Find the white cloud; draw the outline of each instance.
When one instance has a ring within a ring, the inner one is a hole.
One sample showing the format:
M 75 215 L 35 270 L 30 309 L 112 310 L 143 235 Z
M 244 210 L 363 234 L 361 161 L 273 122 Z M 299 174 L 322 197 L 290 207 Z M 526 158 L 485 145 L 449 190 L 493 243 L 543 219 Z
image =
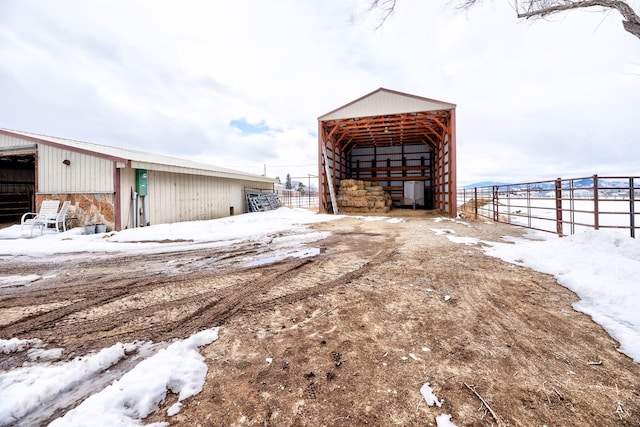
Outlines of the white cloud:
M 258 1 L 228 2 L 195 1 L 180 5 L 169 1 L 95 1 L 64 0 L 51 4 L 30 0 L 0 4 L 0 90 L 3 94 L 0 126 L 202 160 L 253 172 L 279 176 L 316 174 L 317 147 L 317 117 L 381 86 L 458 104 L 459 182 L 471 182 L 477 177 L 505 180 L 534 179 L 586 170 L 600 174 L 639 170 L 637 102 L 640 96 L 640 43 L 622 29 L 619 15 L 575 12 L 546 21 L 519 22 L 507 3 L 486 3 L 465 13 L 455 11 L 449 2 L 398 2 L 395 13 L 376 31 L 379 15 L 366 12 L 368 0 L 307 3 L 285 0 L 273 4 Z M 242 136 L 229 123 L 240 118 L 267 125 L 273 132 Z

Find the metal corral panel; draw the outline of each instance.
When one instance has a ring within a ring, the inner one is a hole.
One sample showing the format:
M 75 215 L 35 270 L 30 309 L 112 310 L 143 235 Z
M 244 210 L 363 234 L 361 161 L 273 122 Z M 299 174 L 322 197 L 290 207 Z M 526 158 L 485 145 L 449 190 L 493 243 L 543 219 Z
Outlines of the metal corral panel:
M 45 193 L 115 193 L 114 182 L 113 162 L 109 160 L 90 155 L 41 144 L 38 144 L 38 191 Z
M 434 100 L 381 88 L 348 104 L 322 116 L 317 120 L 330 120 L 359 117 L 380 116 L 392 114 L 419 112 L 437 110 L 449 110 L 455 108 L 454 104 Z

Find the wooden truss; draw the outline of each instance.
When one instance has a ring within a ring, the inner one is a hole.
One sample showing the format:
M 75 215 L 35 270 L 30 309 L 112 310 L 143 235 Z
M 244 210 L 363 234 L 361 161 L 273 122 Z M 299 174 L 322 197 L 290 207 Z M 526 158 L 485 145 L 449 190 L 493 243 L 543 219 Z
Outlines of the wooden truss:
M 328 182 L 325 171 L 328 165 L 335 180 L 339 180 L 353 177 L 347 164 L 349 156 L 356 147 L 373 147 L 377 148 L 395 146 L 424 144 L 433 155 L 433 159 L 429 176 L 425 176 L 424 165 L 416 166 L 397 165 L 393 166 L 384 166 L 383 162 L 379 162 L 382 166 L 360 168 L 361 171 L 375 171 L 372 180 L 384 180 L 379 176 L 389 176 L 398 172 L 409 179 L 429 179 L 435 195 L 435 204 L 437 208 L 452 216 L 456 216 L 455 143 L 455 108 L 442 110 L 404 113 L 365 117 L 341 118 L 319 121 L 319 153 L 325 148 L 326 156 L 319 155 L 320 163 L 320 211 L 325 212 L 331 211 Z

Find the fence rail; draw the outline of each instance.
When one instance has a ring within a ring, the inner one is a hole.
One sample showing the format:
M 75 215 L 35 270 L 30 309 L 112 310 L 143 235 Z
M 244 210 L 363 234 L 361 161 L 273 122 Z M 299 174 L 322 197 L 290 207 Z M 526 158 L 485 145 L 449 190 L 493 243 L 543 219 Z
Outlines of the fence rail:
M 282 189 L 276 191 L 279 197 L 282 204 L 286 206 L 293 207 L 302 207 L 304 208 L 317 207 L 319 202 L 318 196 L 318 192 L 313 190 L 311 191 L 305 191 L 303 192 L 295 190 Z
M 594 175 L 589 177 L 551 180 L 514 184 L 507 184 L 457 189 L 457 199 L 459 210 L 467 215 L 482 216 L 496 221 L 543 231 L 556 233 L 561 236 L 572 234 L 585 229 L 610 229 L 624 232 L 635 238 L 640 225 L 640 213 L 636 211 L 640 206 L 640 176 L 602 176 Z

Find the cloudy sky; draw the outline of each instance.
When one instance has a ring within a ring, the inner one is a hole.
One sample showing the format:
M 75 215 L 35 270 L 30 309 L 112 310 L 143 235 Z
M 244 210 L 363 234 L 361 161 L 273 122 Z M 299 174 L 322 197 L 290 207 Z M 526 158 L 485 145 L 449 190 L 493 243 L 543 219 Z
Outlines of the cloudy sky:
M 457 104 L 458 180 L 462 184 L 488 180 L 514 182 L 572 176 L 640 174 L 640 40 L 623 31 L 618 12 L 574 12 L 538 22 L 518 21 L 508 0 L 486 1 L 466 13 L 458 11 L 447 1 L 398 0 L 396 11 L 379 30 L 380 14 L 367 11 L 368 0 L 236 0 L 232 1 L 196 0 L 58 0 L 50 3 L 37 0 L 0 1 L 0 127 L 166 154 L 259 174 L 300 177 L 317 174 L 317 117 L 381 87 Z

